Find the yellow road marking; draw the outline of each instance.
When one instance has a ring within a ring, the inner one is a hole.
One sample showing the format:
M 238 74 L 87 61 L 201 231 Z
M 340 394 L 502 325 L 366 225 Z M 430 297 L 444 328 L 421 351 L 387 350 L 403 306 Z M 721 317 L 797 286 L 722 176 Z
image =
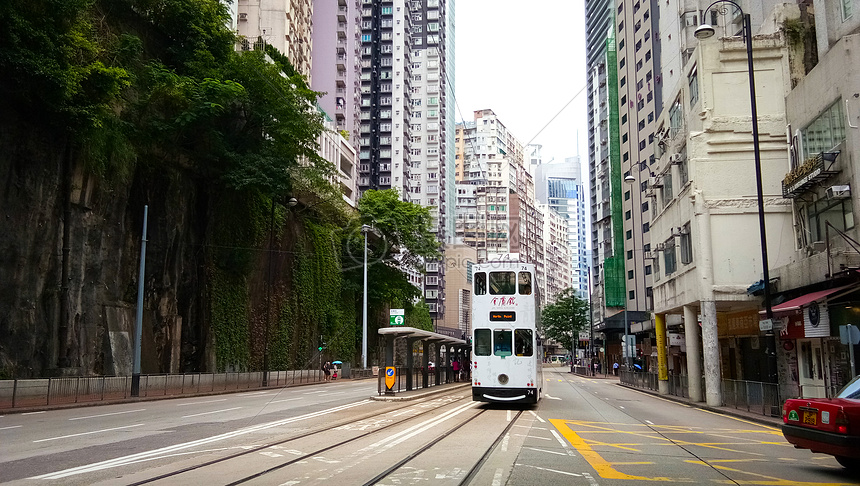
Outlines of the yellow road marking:
M 720 462 L 732 462 L 729 460 L 709 460 L 708 462 L 692 460 L 686 460 L 687 463 L 701 465 L 727 471 L 748 475 L 759 479 L 741 480 L 732 480 L 730 484 L 743 485 L 793 486 L 803 485 L 808 486 L 849 486 L 857 483 L 834 483 L 812 482 L 799 482 L 795 480 L 788 480 L 727 467 L 714 464 Z
M 621 425 L 629 427 L 646 427 L 641 424 L 600 424 L 596 422 L 584 422 L 556 419 L 549 419 L 550 423 L 555 427 L 594 469 L 602 479 L 623 479 L 649 481 L 684 482 L 696 482 L 687 478 L 650 477 L 631 475 L 618 471 L 614 466 L 627 465 L 654 465 L 654 462 L 611 462 L 605 459 L 591 447 L 602 446 L 637 451 L 633 446 L 671 445 L 694 445 L 745 454 L 764 455 L 756 453 L 739 451 L 720 446 L 735 445 L 749 445 L 755 442 L 727 443 L 701 443 L 673 440 L 671 444 L 669 439 L 651 436 L 643 432 L 627 431 L 608 428 L 607 425 Z M 741 458 L 703 461 L 697 460 L 684 460 L 685 463 L 701 465 L 751 476 L 750 480 L 732 480 L 731 484 L 746 485 L 788 486 L 794 485 L 813 486 L 848 486 L 854 483 L 798 482 L 728 467 L 721 464 L 738 463 L 754 463 L 767 461 L 770 459 L 758 458 Z M 658 444 L 636 443 L 609 443 L 585 439 L 572 429 L 570 425 L 590 427 L 587 434 L 604 434 L 608 433 L 633 435 L 663 442 Z M 685 432 L 699 434 L 712 433 L 712 431 L 697 431 L 684 428 L 673 432 Z M 650 426 L 655 428 L 678 429 L 674 426 Z M 751 433 L 771 433 L 760 430 L 741 431 Z M 760 442 L 764 444 L 778 444 L 780 443 Z M 725 482 L 717 480 L 717 484 Z
M 651 478 L 626 474 L 619 471 L 614 468 L 612 463 L 604 459 L 602 456 L 592 449 L 590 445 L 575 432 L 569 428 L 566 420 L 550 419 L 550 421 L 556 428 L 597 472 L 601 478 L 608 479 L 621 479 L 663 481 L 674 481 L 673 479 L 662 477 Z

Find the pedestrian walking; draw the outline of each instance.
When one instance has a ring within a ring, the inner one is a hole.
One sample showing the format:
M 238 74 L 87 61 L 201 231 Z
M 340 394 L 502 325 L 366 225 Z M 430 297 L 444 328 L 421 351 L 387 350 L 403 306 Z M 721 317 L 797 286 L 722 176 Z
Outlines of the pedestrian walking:
M 459 381 L 460 367 L 460 363 L 459 361 L 455 359 L 452 363 L 453 374 L 454 376 L 454 381 L 457 382 Z
M 322 370 L 324 374 L 324 381 L 326 382 L 330 381 L 331 377 L 331 363 L 327 361 L 324 365 L 323 364 Z
M 617 361 L 616 360 L 613 364 L 613 373 L 616 377 L 618 374 L 619 365 Z

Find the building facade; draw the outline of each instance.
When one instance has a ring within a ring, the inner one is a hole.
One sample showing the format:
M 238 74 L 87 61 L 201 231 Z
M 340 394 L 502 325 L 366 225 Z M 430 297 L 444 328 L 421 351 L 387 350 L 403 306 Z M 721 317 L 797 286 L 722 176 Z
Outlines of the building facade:
M 448 171 L 446 166 L 448 127 L 446 100 L 448 90 L 447 75 L 448 24 L 453 18 L 453 12 L 449 12 L 445 0 L 361 0 L 361 35 L 361 96 L 359 168 L 359 191 L 397 188 L 403 200 L 430 207 L 435 232 L 440 241 L 446 241 Z M 433 319 L 439 321 L 444 315 L 444 266 L 437 262 L 427 262 L 423 290 Z

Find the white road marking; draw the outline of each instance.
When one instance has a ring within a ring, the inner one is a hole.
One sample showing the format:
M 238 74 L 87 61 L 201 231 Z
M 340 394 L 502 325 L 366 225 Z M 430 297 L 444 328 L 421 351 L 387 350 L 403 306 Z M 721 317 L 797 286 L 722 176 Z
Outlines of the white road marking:
M 288 402 L 289 401 L 302 400 L 302 398 L 291 398 L 289 399 L 275 400 L 268 402 L 269 404 L 274 403 Z
M 587 479 L 592 486 L 598 486 L 598 482 L 592 477 L 590 473 L 584 473 L 581 475 Z
M 554 397 L 548 394 L 544 394 L 546 398 L 556 400 L 560 400 L 562 399 L 558 397 Z
M 552 439 L 544 437 L 527 435 L 521 434 L 513 434 L 519 437 L 534 438 L 532 439 L 546 440 L 551 441 Z
M 138 409 L 136 410 L 125 411 L 119 412 L 109 413 L 97 415 L 88 416 L 72 418 L 68 419 L 70 421 L 86 419 L 103 417 L 108 416 L 124 414 L 144 411 L 147 409 Z
M 35 412 L 31 412 L 23 413 L 20 415 L 29 415 L 40 414 L 47 413 L 44 411 L 39 411 Z
M 623 406 L 619 406 L 620 409 L 625 409 L 625 407 Z
M 277 393 L 273 393 L 269 391 L 259 391 L 255 392 L 244 393 L 236 395 L 237 396 L 242 397 L 255 396 L 270 395 L 274 395 Z
M 32 441 L 35 443 L 43 442 L 62 439 L 98 433 L 112 431 L 142 426 L 145 424 L 136 424 L 132 425 L 119 427 L 99 430 L 57 437 L 37 440 Z
M 512 417 L 512 410 L 508 409 L 507 412 L 506 419 L 509 423 L 511 421 Z
M 501 486 L 501 481 L 503 472 L 503 468 L 497 468 L 494 475 L 492 483 L 492 486 Z
M 283 425 L 321 416 L 337 413 L 350 408 L 371 403 L 370 399 L 348 404 L 277 421 L 243 428 L 230 432 L 189 442 L 182 443 L 157 449 L 90 464 L 67 469 L 34 477 L 34 479 L 60 479 L 71 476 L 120 466 L 156 457 L 162 457 L 180 450 L 193 448 L 202 445 L 264 430 L 279 427 Z
M 536 419 L 542 423 L 545 423 L 545 420 L 540 417 L 535 413 L 533 411 L 529 411 Z
M 507 452 L 508 448 L 508 444 L 510 436 L 510 434 L 506 434 L 503 440 L 501 445 L 501 449 L 503 452 Z
M 228 399 L 214 399 L 216 400 L 212 400 L 193 402 L 189 403 L 177 404 L 178 407 L 195 405 L 211 403 L 220 402 L 226 401 Z
M 236 410 L 243 408 L 244 407 L 233 407 L 233 408 L 218 410 L 206 412 L 195 414 L 183 416 L 180 418 L 186 418 L 195 417 L 213 414 L 231 411 Z
M 528 449 L 540 452 L 551 454 L 566 456 L 567 454 L 560 452 L 547 450 L 531 447 L 523 447 L 524 449 Z
M 283 456 L 284 455 L 273 452 L 265 451 L 264 452 L 260 452 L 260 454 L 266 456 L 274 458 L 283 457 Z
M 0 430 L 4 430 L 16 428 L 21 428 L 22 426 L 20 425 L 15 426 L 1 427 L 0 426 Z
M 570 448 L 569 444 L 558 434 L 556 430 L 550 430 L 550 431 L 565 450 L 567 454 L 568 455 L 572 457 L 575 456 L 573 452 Z
M 654 425 L 652 424 L 654 423 L 648 420 L 645 420 L 645 424 L 646 423 L 650 425 Z
M 553 472 L 560 474 L 572 476 L 577 477 L 583 477 L 583 475 L 581 474 L 572 473 L 553 469 L 547 468 L 518 463 L 516 463 L 515 466 L 528 467 L 544 471 Z
M 512 427 L 528 428 L 526 429 L 535 430 L 547 430 L 546 428 L 540 427 L 529 426 L 516 424 Z

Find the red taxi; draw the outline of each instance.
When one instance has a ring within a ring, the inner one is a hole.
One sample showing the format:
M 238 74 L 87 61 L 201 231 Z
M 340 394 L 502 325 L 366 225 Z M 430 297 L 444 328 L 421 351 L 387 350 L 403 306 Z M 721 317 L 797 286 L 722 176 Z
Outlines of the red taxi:
M 842 466 L 855 470 L 860 470 L 860 375 L 849 382 L 833 399 L 817 398 L 787 399 L 783 406 L 783 422 L 782 431 L 786 440 L 797 448 L 808 449 L 813 452 L 833 455 Z

